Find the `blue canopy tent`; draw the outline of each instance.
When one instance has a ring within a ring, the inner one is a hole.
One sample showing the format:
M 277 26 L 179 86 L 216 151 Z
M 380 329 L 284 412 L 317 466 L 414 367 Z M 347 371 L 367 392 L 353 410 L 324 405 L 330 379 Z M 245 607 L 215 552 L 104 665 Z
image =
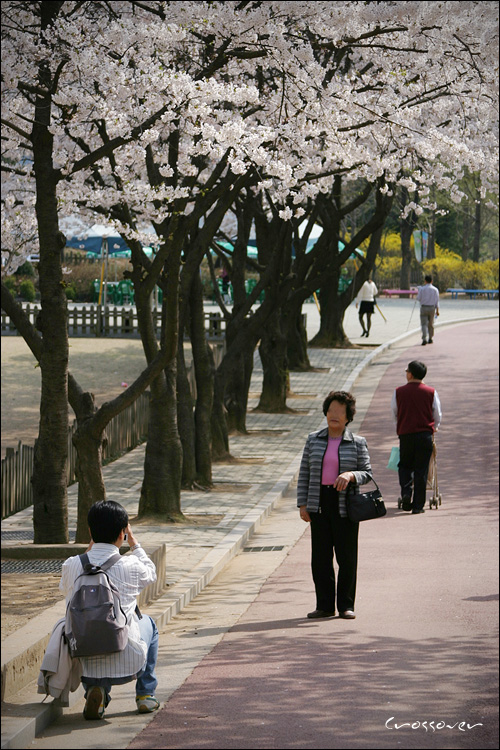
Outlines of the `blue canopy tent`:
M 83 230 L 80 234 L 72 236 L 66 242 L 66 246 L 71 248 L 83 250 L 96 256 L 101 256 L 105 242 L 107 245 L 107 253 L 116 257 L 130 257 L 131 252 L 126 243 L 113 227 L 99 224 L 95 224 L 88 229 Z
M 131 258 L 131 251 L 124 240 L 114 227 L 109 225 L 95 224 L 88 228 L 82 226 L 81 222 L 77 219 L 70 217 L 61 221 L 61 228 L 70 238 L 66 240 L 66 247 L 82 250 L 86 251 L 88 257 L 101 258 L 102 262 L 99 292 L 99 304 L 107 304 L 108 270 L 108 258 Z M 150 247 L 143 247 L 144 252 L 151 258 L 154 250 Z

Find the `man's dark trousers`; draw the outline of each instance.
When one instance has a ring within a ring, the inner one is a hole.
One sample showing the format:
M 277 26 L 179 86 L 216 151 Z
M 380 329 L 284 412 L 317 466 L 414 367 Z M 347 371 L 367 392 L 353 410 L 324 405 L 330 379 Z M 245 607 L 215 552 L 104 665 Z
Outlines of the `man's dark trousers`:
M 348 518 L 341 517 L 339 513 L 339 499 L 337 490 L 329 486 L 322 486 L 320 500 L 321 513 L 310 513 L 311 521 L 312 553 L 312 571 L 316 592 L 317 609 L 329 612 L 335 611 L 336 584 L 333 563 L 333 554 L 334 550 L 339 568 L 337 586 L 337 603 L 339 612 L 354 610 L 357 570 L 358 532 L 360 524 L 351 522 Z
M 413 484 L 413 496 L 412 511 L 424 509 L 426 496 L 426 489 L 429 464 L 433 449 L 433 435 L 429 432 L 419 432 L 399 436 L 400 444 L 400 459 L 398 471 L 402 498 L 411 500 Z

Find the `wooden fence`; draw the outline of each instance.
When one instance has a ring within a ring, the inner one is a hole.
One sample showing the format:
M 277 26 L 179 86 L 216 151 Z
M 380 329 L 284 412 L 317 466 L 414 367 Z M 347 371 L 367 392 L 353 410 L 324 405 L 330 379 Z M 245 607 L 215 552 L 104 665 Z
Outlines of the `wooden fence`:
M 33 471 L 34 446 L 27 446 L 19 442 L 17 448 L 6 448 L 6 457 L 1 460 L 2 518 L 3 519 L 33 504 L 31 479 Z M 147 390 L 132 404 L 111 420 L 106 429 L 107 441 L 103 448 L 103 461 L 109 462 L 118 457 L 124 452 L 134 448 L 147 437 L 149 414 L 149 394 Z M 67 481 L 69 485 L 76 481 L 76 451 L 72 440 L 76 427 L 76 419 L 68 430 L 68 448 Z M 224 342 L 216 342 L 211 345 L 214 357 L 215 366 L 218 367 L 223 358 L 225 349 Z M 193 399 L 196 399 L 196 384 L 194 367 L 192 359 L 188 364 L 187 374 Z
M 94 304 L 68 305 L 68 336 L 73 337 L 122 337 L 140 338 L 136 306 L 102 306 Z M 219 312 L 205 312 L 205 329 L 208 340 L 213 341 L 222 341 L 225 336 L 225 321 Z M 14 335 L 18 333 L 14 324 L 6 313 L 1 311 L 1 335 Z M 38 304 L 28 304 L 23 305 L 24 310 L 30 321 L 34 325 L 41 308 Z M 152 312 L 155 329 L 159 334 L 161 326 L 161 309 L 153 308 Z
M 33 471 L 34 447 L 19 443 L 17 449 L 7 448 L 5 457 L 1 462 L 2 506 L 2 519 L 33 504 L 31 479 Z M 108 461 L 137 446 L 147 435 L 149 412 L 149 392 L 145 392 L 126 409 L 111 420 L 106 429 L 107 441 L 103 449 L 103 461 Z M 76 450 L 71 439 L 76 430 L 76 419 L 68 430 L 68 449 L 67 480 L 68 486 L 76 481 Z

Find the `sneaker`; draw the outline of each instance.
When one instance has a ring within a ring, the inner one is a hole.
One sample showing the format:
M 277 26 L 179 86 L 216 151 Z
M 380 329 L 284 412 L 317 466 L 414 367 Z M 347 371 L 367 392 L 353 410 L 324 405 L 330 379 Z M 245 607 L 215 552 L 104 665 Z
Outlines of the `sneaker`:
M 144 695 L 142 696 L 136 696 L 136 703 L 139 713 L 149 713 L 157 710 L 160 706 L 159 702 L 154 695 Z
M 105 709 L 105 693 L 104 688 L 97 686 L 92 686 L 87 693 L 86 701 L 83 713 L 84 718 L 88 720 L 98 720 L 103 718 Z

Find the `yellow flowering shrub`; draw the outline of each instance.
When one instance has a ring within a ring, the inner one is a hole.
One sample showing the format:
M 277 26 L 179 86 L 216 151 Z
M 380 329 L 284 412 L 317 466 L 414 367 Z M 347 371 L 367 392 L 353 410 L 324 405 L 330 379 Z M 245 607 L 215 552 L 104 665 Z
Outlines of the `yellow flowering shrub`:
M 498 289 L 499 283 L 499 260 L 489 260 L 478 263 L 469 260 L 464 262 L 460 255 L 436 244 L 436 258 L 424 260 L 420 265 L 413 257 L 412 268 L 421 270 L 421 278 L 422 284 L 425 275 L 431 274 L 434 283 L 442 293 L 448 288 L 459 287 L 459 288 Z M 397 284 L 401 270 L 401 244 L 399 235 L 392 233 L 385 236 L 381 249 L 381 254 L 376 262 L 376 282 L 380 289 Z M 410 244 L 413 251 L 413 238 Z

